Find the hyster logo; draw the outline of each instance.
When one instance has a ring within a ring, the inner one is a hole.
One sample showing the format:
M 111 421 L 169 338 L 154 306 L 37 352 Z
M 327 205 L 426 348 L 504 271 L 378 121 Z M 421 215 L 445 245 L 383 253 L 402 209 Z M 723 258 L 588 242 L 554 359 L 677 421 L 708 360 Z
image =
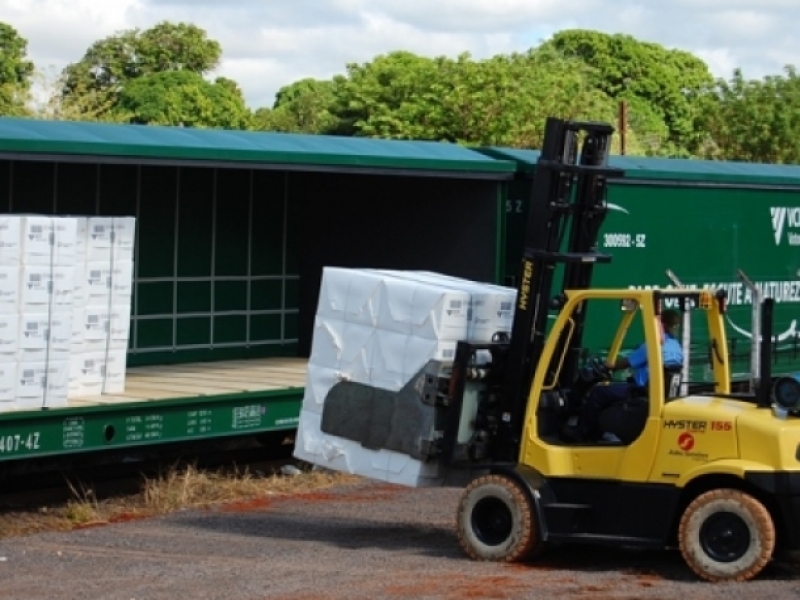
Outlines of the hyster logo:
M 800 207 L 770 207 L 772 226 L 775 238 L 776 245 L 780 245 L 783 238 L 784 231 L 788 229 L 796 229 L 800 228 Z M 788 244 L 793 246 L 800 245 L 800 233 L 788 230 L 787 235 Z
M 524 264 L 522 284 L 519 296 L 519 308 L 522 310 L 527 310 L 530 293 L 531 282 L 533 271 L 533 266 L 530 261 L 526 260 Z
M 704 421 L 680 420 L 666 420 L 664 423 L 664 428 L 669 429 L 675 429 L 696 432 L 706 432 L 707 423 Z

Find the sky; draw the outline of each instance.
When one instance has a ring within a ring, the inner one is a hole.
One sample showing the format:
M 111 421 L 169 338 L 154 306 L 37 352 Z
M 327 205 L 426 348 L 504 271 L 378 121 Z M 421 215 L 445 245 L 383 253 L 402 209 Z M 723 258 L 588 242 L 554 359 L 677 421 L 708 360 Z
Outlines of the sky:
M 212 76 L 222 75 L 238 82 L 251 109 L 272 105 L 278 88 L 305 77 L 328 78 L 345 71 L 347 63 L 367 63 L 378 55 L 405 49 L 423 56 L 454 56 L 467 51 L 477 60 L 501 53 L 528 50 L 563 29 L 582 28 L 611 33 L 626 33 L 643 40 L 689 51 L 705 61 L 715 76 L 729 78 L 735 68 L 742 68 L 745 77 L 759 78 L 771 74 L 781 74 L 785 65 L 800 63 L 800 37 L 793 31 L 800 20 L 799 0 L 513 0 L 0 0 L 0 21 L 11 25 L 28 42 L 27 55 L 36 65 L 41 82 L 51 81 L 66 64 L 78 61 L 93 42 L 130 28 L 146 29 L 163 20 L 196 24 L 222 45 L 222 61 Z

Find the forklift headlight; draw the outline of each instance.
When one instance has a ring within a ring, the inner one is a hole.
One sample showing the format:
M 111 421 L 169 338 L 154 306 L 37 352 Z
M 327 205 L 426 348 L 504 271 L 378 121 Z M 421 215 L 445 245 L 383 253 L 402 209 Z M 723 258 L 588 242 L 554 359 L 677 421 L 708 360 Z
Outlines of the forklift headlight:
M 772 393 L 774 401 L 779 407 L 791 412 L 800 411 L 800 381 L 793 377 L 780 377 L 775 382 L 773 386 Z

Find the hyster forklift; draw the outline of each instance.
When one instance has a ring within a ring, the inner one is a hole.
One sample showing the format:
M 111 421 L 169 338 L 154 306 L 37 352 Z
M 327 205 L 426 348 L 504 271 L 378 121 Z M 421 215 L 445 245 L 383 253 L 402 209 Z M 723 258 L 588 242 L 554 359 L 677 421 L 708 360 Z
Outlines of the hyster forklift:
M 464 551 L 474 559 L 512 561 L 535 557 L 548 542 L 593 542 L 634 547 L 678 547 L 690 569 L 707 581 L 746 580 L 758 574 L 779 550 L 796 552 L 800 545 L 800 383 L 792 377 L 773 378 L 770 370 L 773 299 L 766 299 L 761 306 L 761 370 L 753 393 L 732 391 L 725 325 L 726 297 L 723 291 L 678 288 L 660 290 L 590 289 L 594 265 L 611 260 L 597 251 L 598 233 L 606 212 L 606 180 L 625 176 L 606 165 L 613 128 L 605 124 L 566 122 L 549 118 L 542 152 L 535 171 L 526 245 L 521 263 L 516 309 L 510 338 L 487 345 L 461 342 L 449 376 L 440 378 L 449 410 L 463 417 L 466 399 L 478 395 L 477 411 L 469 407 L 474 427 L 462 444 L 446 427 L 440 448 L 445 462 L 454 466 L 484 463 L 488 471 L 467 484 L 457 510 L 457 532 Z M 629 398 L 603 411 L 599 424 L 608 436 L 579 443 L 565 439 L 561 432 L 593 386 L 606 384 L 612 377 L 606 365 L 615 362 L 628 332 L 636 325 L 646 347 L 649 379 L 645 387 L 629 386 Z M 692 386 L 685 365 L 663 365 L 660 313 L 668 305 L 704 314 L 713 381 Z M 598 310 L 595 326 L 614 318 L 607 305 L 616 305 L 619 325 L 605 357 L 584 358 L 582 337 L 592 310 Z M 478 350 L 488 350 L 493 357 L 488 367 L 474 365 Z M 560 293 L 552 293 L 558 266 L 562 266 Z
M 756 576 L 780 551 L 793 558 L 800 549 L 800 383 L 794 377 L 773 377 L 770 369 L 773 300 L 768 298 L 760 304 L 760 371 L 751 390 L 733 389 L 725 327 L 726 297 L 724 291 L 678 287 L 658 290 L 591 289 L 592 269 L 611 258 L 597 251 L 598 233 L 605 217 L 607 180 L 625 175 L 607 165 L 613 127 L 603 123 L 585 123 L 549 118 L 546 125 L 543 147 L 535 170 L 526 243 L 521 262 L 513 327 L 489 343 L 461 340 L 452 363 L 432 361 L 399 392 L 365 391 L 345 382 L 331 389 L 323 411 L 323 431 L 406 453 L 454 471 L 470 472 L 457 511 L 457 535 L 466 553 L 475 560 L 518 561 L 533 559 L 550 543 L 584 542 L 643 548 L 678 548 L 690 568 L 705 581 L 746 580 Z M 573 421 L 590 390 L 613 380 L 607 367 L 633 339 L 646 345 L 649 378 L 645 386 L 630 385 L 627 397 L 600 414 L 603 438 L 576 442 L 564 436 L 564 427 Z M 687 365 L 664 365 L 660 314 L 669 305 L 705 324 L 710 376 L 692 383 Z M 367 393 L 373 404 L 370 431 L 353 432 L 353 398 Z M 609 329 L 606 356 L 588 354 L 582 345 L 585 329 Z

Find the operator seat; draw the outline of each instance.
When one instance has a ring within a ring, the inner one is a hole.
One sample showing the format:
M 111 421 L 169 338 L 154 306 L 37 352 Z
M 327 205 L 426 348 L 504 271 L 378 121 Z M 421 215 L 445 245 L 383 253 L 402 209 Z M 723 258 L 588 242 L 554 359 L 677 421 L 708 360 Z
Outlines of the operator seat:
M 647 388 L 634 385 L 629 393 L 629 398 L 623 402 L 610 407 L 602 412 L 599 419 L 599 426 L 601 430 L 613 434 L 625 444 L 630 444 L 640 435 L 644 428 L 649 412 L 649 406 Z M 679 396 L 682 379 L 682 365 L 667 365 L 664 369 L 664 397 L 666 403 Z

